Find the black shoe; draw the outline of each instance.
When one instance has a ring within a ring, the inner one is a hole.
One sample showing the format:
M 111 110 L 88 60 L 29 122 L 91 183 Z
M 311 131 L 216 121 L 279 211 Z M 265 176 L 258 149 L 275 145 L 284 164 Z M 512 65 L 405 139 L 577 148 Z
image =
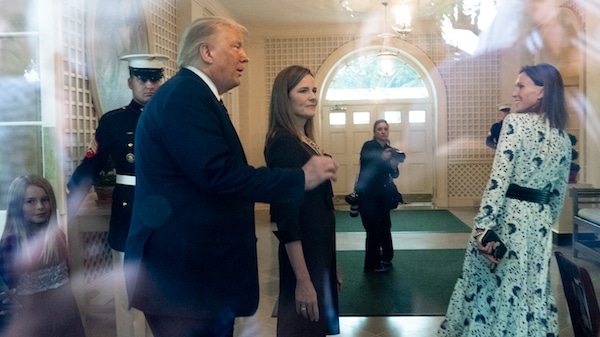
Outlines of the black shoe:
M 381 265 L 384 267 L 386 267 L 391 268 L 393 265 L 391 261 L 381 261 Z
M 385 266 L 381 265 L 379 267 L 375 268 L 365 268 L 364 270 L 367 272 L 374 272 L 379 273 L 386 272 L 390 270 L 390 267 Z

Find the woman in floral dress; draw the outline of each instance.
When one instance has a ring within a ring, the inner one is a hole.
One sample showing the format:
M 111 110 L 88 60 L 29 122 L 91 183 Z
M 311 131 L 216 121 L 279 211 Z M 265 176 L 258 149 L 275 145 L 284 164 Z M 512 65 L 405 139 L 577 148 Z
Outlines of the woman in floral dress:
M 554 66 L 544 64 L 523 67 L 518 76 L 513 94 L 517 112 L 507 116 L 504 121 L 489 181 L 483 195 L 479 211 L 474 221 L 473 236 L 467 249 L 462 274 L 456 284 L 445 319 L 438 330 L 438 336 L 490 336 L 545 337 L 558 336 L 558 321 L 555 300 L 551 292 L 549 270 L 552 253 L 552 225 L 559 216 L 565 196 L 571 157 L 571 143 L 564 129 L 567 119 L 562 78 Z M 478 241 L 485 229 L 492 229 L 507 248 L 507 252 L 502 259 L 495 258 L 492 253 L 498 242 L 490 242 L 484 246 Z

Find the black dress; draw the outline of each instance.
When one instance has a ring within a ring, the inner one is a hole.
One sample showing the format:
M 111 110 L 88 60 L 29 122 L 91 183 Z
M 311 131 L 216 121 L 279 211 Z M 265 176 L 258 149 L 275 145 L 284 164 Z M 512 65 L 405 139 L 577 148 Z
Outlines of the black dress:
M 335 217 L 333 205 L 333 194 L 331 182 L 327 181 L 313 190 L 305 192 L 305 201 L 300 207 L 281 203 L 271 203 L 271 213 L 272 221 L 276 222 L 279 230 L 275 233 L 279 240 L 280 287 L 277 330 L 277 336 L 309 336 L 314 337 L 335 334 L 339 334 L 339 318 L 337 284 L 335 241 Z M 320 317 L 318 322 L 313 322 L 296 313 L 295 298 L 296 278 L 285 248 L 285 243 L 301 240 L 305 259 L 311 279 L 317 293 Z M 311 147 L 299 140 L 296 136 L 284 131 L 279 131 L 274 137 L 268 140 L 265 150 L 267 167 L 301 167 L 315 154 Z
M 6 326 L 0 331 L 0 336 L 14 337 L 86 337 L 80 312 L 73 291 L 69 276 L 68 253 L 65 236 L 62 232 L 57 235 L 59 258 L 47 263 L 39 261 L 24 263 L 22 251 L 17 248 L 16 237 L 9 236 L 0 242 L 0 275 L 6 282 L 8 287 L 16 289 L 15 300 L 21 307 L 15 309 L 8 322 L 4 322 Z

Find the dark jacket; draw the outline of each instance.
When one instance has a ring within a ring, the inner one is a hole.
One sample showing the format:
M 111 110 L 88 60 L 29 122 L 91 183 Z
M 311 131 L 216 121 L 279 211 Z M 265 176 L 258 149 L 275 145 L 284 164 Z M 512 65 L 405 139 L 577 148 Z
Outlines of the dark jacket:
M 269 202 L 277 200 L 298 204 L 303 202 L 304 175 L 301 169 L 279 169 L 255 168 L 248 166 L 243 149 L 235 129 L 222 106 L 204 81 L 189 69 L 181 69 L 177 74 L 160 87 L 140 118 L 136 132 L 136 191 L 131 226 L 125 253 L 128 294 L 132 306 L 151 314 L 209 318 L 253 315 L 257 307 L 259 295 L 255 228 L 254 223 L 254 201 Z
M 389 160 L 383 160 L 381 157 L 385 149 L 392 148 L 388 145 L 381 146 L 374 138 L 364 143 L 360 153 L 360 170 L 355 189 L 362 197 L 370 197 L 382 195 L 384 189 L 384 185 L 389 182 L 390 178 L 396 178 L 400 175 L 398 168 L 392 168 Z
M 142 110 L 143 106 L 132 100 L 129 105 L 105 113 L 101 118 L 95 134 L 95 140 L 97 148 L 92 147 L 87 151 L 86 156 L 74 172 L 68 183 L 69 192 L 68 199 L 69 213 L 74 213 L 88 193 L 91 186 L 101 170 L 105 167 L 111 157 L 117 174 L 134 176 L 135 172 L 134 164 L 135 160 L 134 153 L 134 135 L 137 123 Z M 113 192 L 110 223 L 108 239 L 111 248 L 120 251 L 124 251 L 130 223 L 135 186 L 117 184 Z
M 486 137 L 486 145 L 492 149 L 496 149 L 498 142 L 499 137 L 503 122 L 502 120 L 500 121 L 495 123 L 491 126 L 490 131 L 490 135 Z

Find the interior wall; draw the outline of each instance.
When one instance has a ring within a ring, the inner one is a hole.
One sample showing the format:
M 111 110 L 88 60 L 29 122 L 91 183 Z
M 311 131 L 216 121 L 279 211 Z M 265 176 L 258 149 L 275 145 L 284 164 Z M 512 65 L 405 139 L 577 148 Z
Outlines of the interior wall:
M 600 95 L 597 94 L 600 87 L 600 49 L 597 47 L 600 46 L 600 11 L 598 11 L 598 4 L 594 1 L 585 1 L 586 10 L 585 11 L 586 36 L 585 45 L 585 61 L 584 86 L 583 90 L 586 101 L 585 108 L 586 111 L 584 143 L 585 141 L 583 165 L 585 166 L 585 175 L 582 177 L 584 182 L 591 184 L 595 187 L 600 187 Z
M 516 76 L 521 66 L 533 64 L 545 59 L 545 49 L 532 50 L 523 37 L 516 37 L 513 45 L 501 50 L 493 50 L 471 57 L 440 41 L 440 32 L 428 31 L 421 27 L 409 35 L 407 40 L 425 52 L 439 68 L 447 89 L 447 147 L 438 150 L 440 155 L 447 156 L 448 167 L 447 188 L 449 206 L 477 206 L 488 178 L 494 151 L 485 146 L 485 136 L 491 124 L 497 120 L 497 105 L 501 103 L 513 103 L 512 93 Z M 252 93 L 241 105 L 268 108 L 270 84 L 278 71 L 291 64 L 301 64 L 317 72 L 326 58 L 319 53 L 330 53 L 343 45 L 347 39 L 359 39 L 365 35 L 363 27 L 347 25 L 337 26 L 330 25 L 318 27 L 248 27 L 252 37 L 252 68 L 259 62 L 264 63 L 264 72 L 252 71 L 249 79 Z M 262 149 L 266 125 L 253 120 L 249 126 L 256 137 L 247 137 L 251 145 L 244 144 L 255 164 L 263 164 Z M 561 6 L 580 14 L 581 5 L 573 1 L 566 1 Z M 521 28 L 530 33 L 538 30 L 536 26 Z M 596 137 L 597 132 L 587 132 L 588 137 Z M 325 47 L 321 45 L 322 39 L 326 39 Z M 585 179 L 597 179 L 588 175 Z M 263 116 L 255 116 L 259 121 Z M 586 155 L 589 164 L 591 157 Z
M 485 147 L 485 136 L 491 124 L 496 121 L 497 115 L 496 105 L 500 103 L 500 77 L 502 73 L 498 56 L 493 53 L 474 58 L 464 54 L 443 42 L 438 32 L 421 30 L 410 34 L 407 41 L 425 53 L 441 72 L 443 80 L 448 87 L 448 103 L 445 111 L 448 122 L 443 133 L 448 135 L 443 142 L 451 145 L 435 150 L 449 165 L 442 170 L 455 173 L 447 186 L 437 186 L 438 190 L 442 190 L 452 199 L 452 206 L 472 206 L 477 204 L 488 176 L 494 152 Z M 241 124 L 242 133 L 247 139 L 242 140 L 251 164 L 264 165 L 263 153 L 264 139 L 267 130 L 266 117 L 272 81 L 279 71 L 288 65 L 299 64 L 308 67 L 316 73 L 329 70 L 320 68 L 329 56 L 349 42 L 359 40 L 364 30 L 359 26 L 327 26 L 300 28 L 296 27 L 284 28 L 248 27 L 250 32 L 250 71 L 251 94 L 241 99 L 241 106 L 251 107 L 252 120 L 247 125 Z
M 260 41 L 255 42 L 251 37 L 245 44 L 245 48 L 250 60 L 246 66 L 242 78 L 242 82 L 239 88 L 240 110 L 240 125 L 238 132 L 245 151 L 249 164 L 256 167 L 264 166 L 265 162 L 263 154 L 264 141 L 268 125 L 268 103 L 264 99 L 264 89 L 267 84 L 264 74 L 265 70 L 264 59 L 264 43 Z
M 439 38 L 439 32 L 412 32 L 408 39 L 418 39 L 417 45 L 427 53 L 442 70 L 442 76 L 449 87 L 448 124 L 448 141 L 451 145 L 447 148 L 449 180 L 447 188 L 453 206 L 473 206 L 478 204 L 481 193 L 489 175 L 493 152 L 485 147 L 484 139 L 489 127 L 497 119 L 496 104 L 511 102 L 515 76 L 522 65 L 535 63 L 534 55 L 523 49 L 508 49 L 471 59 L 458 57 L 451 51 L 440 52 L 430 47 L 431 40 Z M 249 34 L 246 40 L 246 48 L 251 62 L 246 67 L 239 91 L 239 123 L 237 127 L 250 164 L 256 166 L 264 165 L 263 150 L 267 124 L 270 87 L 276 74 L 287 65 L 302 64 L 317 72 L 328 54 L 348 41 L 373 32 L 367 32 L 364 27 L 348 25 L 324 25 L 305 27 L 282 27 L 248 26 Z M 600 177 L 594 170 L 587 170 L 585 180 L 598 181 Z M 598 156 L 586 155 L 586 164 L 597 164 Z M 586 77 L 586 87 L 600 85 L 590 78 Z M 588 103 L 591 111 L 599 103 L 592 100 Z M 585 152 L 593 153 L 598 150 L 590 151 L 590 143 L 586 142 Z M 598 137 L 593 132 L 587 131 L 587 138 Z M 189 0 L 196 4 L 208 2 L 199 0 Z M 579 6 L 573 2 L 568 6 Z

